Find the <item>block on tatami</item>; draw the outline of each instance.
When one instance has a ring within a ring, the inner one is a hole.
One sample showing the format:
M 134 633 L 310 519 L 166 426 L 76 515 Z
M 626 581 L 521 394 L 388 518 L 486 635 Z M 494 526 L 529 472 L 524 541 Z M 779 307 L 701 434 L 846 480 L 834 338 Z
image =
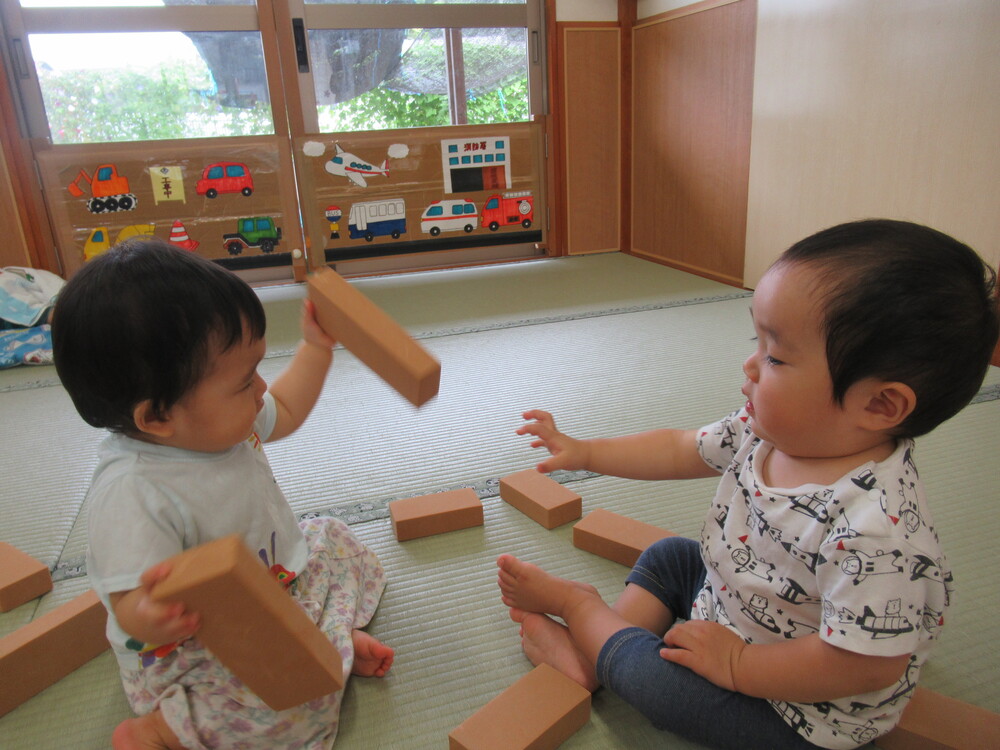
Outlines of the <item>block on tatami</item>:
M 494 698 L 452 731 L 449 735 L 449 750 L 553 750 L 581 728 L 589 720 L 591 707 L 591 693 L 577 683 L 547 664 L 541 664 Z
M 438 394 L 441 368 L 440 363 L 419 344 L 393 319 L 332 269 L 323 267 L 309 277 L 308 284 L 309 298 L 315 303 L 317 320 L 324 331 L 341 343 L 386 382 L 414 405 L 419 407 Z
M 654 542 L 667 537 L 676 535 L 671 531 L 602 509 L 595 509 L 573 527 L 573 544 L 578 548 L 630 567 L 634 565 L 641 553 Z
M 581 496 L 547 476 L 534 469 L 528 469 L 500 479 L 500 494 L 502 499 L 547 529 L 551 529 L 581 517 L 582 512 L 582 500 Z
M 398 541 L 403 541 L 483 525 L 484 521 L 484 513 L 482 503 L 475 491 L 471 487 L 439 493 L 390 501 L 388 505 L 394 533 Z
M 6 612 L 19 606 L 52 590 L 53 585 L 48 567 L 36 559 L 7 543 L 0 542 L 0 612 Z
M 1000 714 L 918 687 L 905 709 L 898 725 L 888 733 L 873 742 L 876 746 L 885 750 L 974 750 L 1000 747 Z
M 212 653 L 273 710 L 283 710 L 340 690 L 345 682 L 340 653 L 236 534 L 188 550 L 170 559 L 172 573 L 153 589 L 153 598 L 163 601 L 182 601 L 189 610 L 201 614 L 202 625 L 196 635 Z
M 0 687 L 0 716 L 7 713 L 109 648 L 106 636 L 107 611 L 92 589 L 27 624 L 0 640 L 0 673 L 3 677 Z

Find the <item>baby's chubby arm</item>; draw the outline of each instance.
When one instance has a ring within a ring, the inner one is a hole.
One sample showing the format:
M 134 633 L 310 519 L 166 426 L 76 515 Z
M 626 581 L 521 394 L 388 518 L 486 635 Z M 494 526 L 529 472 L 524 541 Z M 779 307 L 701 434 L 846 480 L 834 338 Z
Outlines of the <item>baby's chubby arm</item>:
M 697 449 L 696 430 L 662 429 L 618 437 L 586 440 L 575 439 L 559 431 L 551 414 L 542 410 L 528 410 L 521 416 L 530 423 L 521 426 L 516 433 L 520 435 L 529 434 L 537 438 L 531 443 L 531 447 L 544 447 L 553 455 L 537 465 L 538 471 L 546 473 L 561 469 L 572 470 L 583 469 L 606 475 L 645 480 L 685 479 L 716 476 L 717 472 L 705 463 Z
M 321 329 L 315 318 L 315 307 L 311 300 L 306 299 L 303 306 L 301 324 L 303 338 L 290 364 L 275 380 L 269 389 L 276 402 L 277 414 L 275 426 L 267 441 L 277 440 L 294 432 L 306 419 L 318 399 L 333 357 L 332 350 L 336 342 Z
M 167 577 L 171 569 L 168 563 L 159 563 L 146 570 L 140 578 L 140 587 L 127 592 L 115 592 L 110 595 L 111 606 L 120 627 L 133 638 L 147 644 L 161 645 L 183 640 L 194 634 L 200 625 L 200 616 L 196 613 L 187 612 L 180 602 L 157 602 L 152 599 L 151 592 L 156 585 Z
M 736 634 L 718 623 L 693 620 L 677 625 L 667 632 L 663 640 L 668 647 L 660 650 L 660 657 L 688 668 L 720 687 L 759 698 L 797 702 L 822 702 L 885 688 L 895 683 L 903 673 L 909 661 L 910 654 L 888 657 L 867 655 L 849 651 L 826 643 L 817 633 L 775 644 L 748 644 Z

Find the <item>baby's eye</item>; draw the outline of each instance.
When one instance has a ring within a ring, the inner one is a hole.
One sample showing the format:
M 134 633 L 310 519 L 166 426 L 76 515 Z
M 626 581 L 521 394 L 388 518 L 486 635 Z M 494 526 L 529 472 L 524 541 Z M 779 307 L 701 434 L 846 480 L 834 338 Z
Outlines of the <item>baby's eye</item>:
M 770 365 L 780 365 L 785 363 L 769 355 L 765 355 L 765 361 Z

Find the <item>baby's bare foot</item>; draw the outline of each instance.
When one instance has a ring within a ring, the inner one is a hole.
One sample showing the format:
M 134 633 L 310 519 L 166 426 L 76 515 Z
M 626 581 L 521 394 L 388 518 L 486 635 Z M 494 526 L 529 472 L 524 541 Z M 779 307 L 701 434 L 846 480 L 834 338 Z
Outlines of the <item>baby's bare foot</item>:
M 547 616 L 512 608 L 510 612 L 511 619 L 521 623 L 522 650 L 534 666 L 544 663 L 548 664 L 575 681 L 591 692 L 599 687 L 594 668 L 577 647 L 570 634 L 568 628 Z
M 354 647 L 354 661 L 351 673 L 356 675 L 382 677 L 390 670 L 394 660 L 394 650 L 383 644 L 367 632 L 355 628 L 352 632 L 352 639 Z
M 162 714 L 158 710 L 137 718 L 128 719 L 122 722 L 117 726 L 112 735 L 112 745 L 115 750 L 184 750 L 179 740 L 163 719 Z
M 501 590 L 501 600 L 505 605 L 530 612 L 561 616 L 568 597 L 577 591 L 583 591 L 599 597 L 597 589 L 590 585 L 553 576 L 533 564 L 522 561 L 511 555 L 504 554 L 498 558 L 497 563 L 499 569 L 498 584 Z

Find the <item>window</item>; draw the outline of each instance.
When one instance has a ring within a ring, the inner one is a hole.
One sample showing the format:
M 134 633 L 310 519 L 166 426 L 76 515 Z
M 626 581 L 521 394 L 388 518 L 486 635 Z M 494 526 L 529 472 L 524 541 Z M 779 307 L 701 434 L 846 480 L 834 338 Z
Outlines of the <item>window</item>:
M 332 2 L 306 2 L 299 36 L 302 48 L 298 60 L 303 98 L 312 100 L 303 113 L 307 132 L 365 131 L 425 126 L 488 124 L 527 121 L 531 114 L 544 111 L 540 48 L 541 0 L 481 0 L 472 3 L 440 0 L 394 1 L 358 5 Z
M 71 144 L 273 134 L 274 124 L 257 13 L 253 0 L 223 0 L 193 4 L 176 0 L 21 0 L 19 12 L 13 6 L 4 8 L 4 23 L 31 135 L 50 138 L 53 144 Z
M 471 3 L 442 0 L 385 0 L 368 3 L 275 0 L 275 18 L 258 18 L 254 0 L 21 0 L 19 9 L 4 10 L 18 79 L 33 78 L 33 87 L 25 97 L 32 136 L 50 137 L 54 144 L 87 143 L 274 134 L 276 129 L 270 93 L 281 65 L 265 60 L 261 23 L 294 40 L 297 59 L 284 64 L 299 69 L 302 101 L 288 101 L 288 107 L 303 108 L 305 132 L 338 132 L 426 126 L 518 122 L 544 111 L 540 41 L 542 0 L 481 0 Z
M 114 237 L 143 226 L 160 237 L 262 280 L 318 263 L 377 259 L 442 250 L 468 251 L 475 259 L 537 255 L 542 235 L 514 230 L 492 236 L 479 231 L 475 206 L 444 207 L 436 220 L 457 223 L 471 235 L 427 242 L 413 229 L 427 205 L 447 195 L 472 195 L 477 206 L 492 193 L 529 186 L 540 196 L 543 152 L 537 145 L 542 123 L 526 122 L 544 111 L 543 0 L 369 0 L 271 0 L 258 8 L 255 0 L 0 0 L 5 60 L 18 91 L 19 118 L 30 143 L 44 190 L 43 205 L 65 269 L 71 273 L 96 252 L 93 232 Z M 406 143 L 427 144 L 389 179 L 380 153 Z M 439 160 L 441 181 L 395 183 L 399 176 Z M 400 137 L 377 130 L 447 125 L 447 136 L 416 131 Z M 313 175 L 312 135 L 324 140 L 327 156 Z M 363 202 L 364 173 L 377 174 Z M 511 137 L 515 138 L 517 158 L 509 158 Z

